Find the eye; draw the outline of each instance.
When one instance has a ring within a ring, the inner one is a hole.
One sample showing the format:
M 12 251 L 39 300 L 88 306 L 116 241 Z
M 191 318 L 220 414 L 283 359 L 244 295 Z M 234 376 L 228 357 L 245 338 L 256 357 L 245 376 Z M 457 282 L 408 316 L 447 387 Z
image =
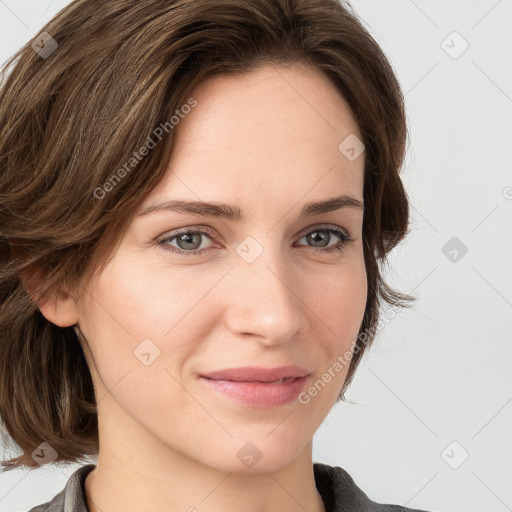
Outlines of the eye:
M 171 235 L 168 235 L 156 240 L 156 244 L 166 250 L 187 256 L 202 255 L 209 247 L 205 248 L 202 242 L 205 238 L 214 239 L 214 231 L 206 228 L 200 229 L 187 229 Z M 349 233 L 344 229 L 338 226 L 334 227 L 325 227 L 321 226 L 309 232 L 298 240 L 305 239 L 307 243 L 313 244 L 313 246 L 307 247 L 315 252 L 326 253 L 343 250 L 347 244 L 351 243 L 353 240 Z M 334 245 L 330 245 L 333 237 L 339 239 Z
M 305 239 L 314 246 L 311 248 L 317 252 L 324 252 L 342 251 L 346 245 L 353 241 L 353 240 L 349 233 L 341 227 L 338 226 L 334 228 L 330 227 L 319 227 L 303 236 L 300 240 Z M 334 245 L 328 246 L 333 236 L 338 238 L 338 242 Z
M 214 233 L 204 229 L 190 230 L 185 230 L 170 236 L 166 236 L 158 241 L 157 244 L 165 249 L 179 254 L 183 254 L 187 256 L 197 255 L 201 255 L 205 249 L 200 240 L 204 237 L 212 238 Z M 176 241 L 177 247 L 169 243 L 175 241 Z

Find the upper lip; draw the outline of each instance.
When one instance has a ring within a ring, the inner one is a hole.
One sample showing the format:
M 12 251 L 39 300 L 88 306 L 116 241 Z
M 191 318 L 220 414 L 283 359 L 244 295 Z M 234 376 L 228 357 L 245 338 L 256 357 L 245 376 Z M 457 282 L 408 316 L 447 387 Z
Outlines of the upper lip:
M 226 380 L 244 382 L 271 382 L 280 380 L 286 378 L 294 378 L 307 376 L 310 372 L 305 368 L 289 365 L 274 368 L 254 367 L 248 367 L 230 368 L 211 372 L 202 376 L 210 379 L 219 380 Z

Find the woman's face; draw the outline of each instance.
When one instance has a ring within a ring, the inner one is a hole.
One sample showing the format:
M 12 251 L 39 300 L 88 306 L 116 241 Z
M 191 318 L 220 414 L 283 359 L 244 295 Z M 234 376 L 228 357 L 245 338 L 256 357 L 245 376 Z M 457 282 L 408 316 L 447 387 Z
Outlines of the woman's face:
M 355 204 L 327 211 L 313 208 L 303 217 L 300 213 L 311 203 L 346 196 L 363 201 L 364 152 L 358 158 L 360 131 L 347 105 L 326 76 L 306 66 L 285 67 L 265 65 L 254 72 L 234 77 L 220 76 L 200 85 L 192 94 L 198 104 L 175 125 L 177 139 L 164 182 L 144 201 L 107 268 L 86 285 L 87 292 L 77 308 L 78 324 L 95 359 L 91 369 L 97 393 L 101 451 L 129 448 L 134 457 L 157 457 L 170 452 L 225 471 L 272 471 L 293 462 L 310 444 L 311 438 L 337 399 L 348 369 L 347 350 L 351 351 L 363 318 L 368 293 L 362 243 L 363 210 Z M 202 378 L 205 374 L 240 367 L 276 368 L 291 365 L 302 368 L 308 375 L 299 384 L 236 384 Z M 240 211 L 241 219 L 161 208 L 142 214 L 143 209 L 170 201 L 221 203 Z M 223 392 L 226 388 L 245 394 L 243 399 Z M 345 231 L 353 241 L 343 241 L 343 235 L 329 229 Z

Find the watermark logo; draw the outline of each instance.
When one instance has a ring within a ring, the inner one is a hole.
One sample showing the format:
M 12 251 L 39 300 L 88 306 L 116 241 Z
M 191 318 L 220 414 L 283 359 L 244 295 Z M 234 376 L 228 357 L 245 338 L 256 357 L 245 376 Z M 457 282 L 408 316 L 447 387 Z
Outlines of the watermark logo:
M 48 464 L 52 462 L 57 458 L 58 454 L 56 450 L 47 442 L 43 442 L 33 451 L 31 455 L 34 460 L 40 465 Z
M 469 48 L 469 44 L 465 38 L 457 31 L 452 31 L 441 43 L 441 48 L 453 59 L 457 59 Z
M 248 442 L 237 452 L 237 456 L 244 465 L 249 468 L 254 466 L 262 457 L 262 453 L 252 442 Z
M 452 237 L 441 249 L 442 253 L 451 261 L 454 263 L 458 263 L 465 255 L 468 251 L 468 247 L 457 237 Z
M 150 339 L 146 338 L 135 348 L 133 352 L 135 356 L 143 365 L 148 366 L 150 365 L 159 357 L 161 352 L 157 345 Z
M 351 161 L 355 161 L 365 150 L 365 146 L 363 142 L 354 134 L 350 134 L 338 145 L 338 149 L 347 159 Z
M 248 236 L 237 246 L 236 251 L 239 256 L 247 263 L 253 263 L 263 252 L 263 248 L 259 242 L 254 238 L 252 236 Z
M 42 58 L 46 59 L 58 48 L 58 44 L 54 38 L 47 32 L 42 32 L 32 41 L 31 46 Z
M 452 441 L 441 453 L 441 457 L 445 462 L 449 466 L 453 469 L 457 469 L 469 458 L 469 454 L 465 448 L 457 441 Z

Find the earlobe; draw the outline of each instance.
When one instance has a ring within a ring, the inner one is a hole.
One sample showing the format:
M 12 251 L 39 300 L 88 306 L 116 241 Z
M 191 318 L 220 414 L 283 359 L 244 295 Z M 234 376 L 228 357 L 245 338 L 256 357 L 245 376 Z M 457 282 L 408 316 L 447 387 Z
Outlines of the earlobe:
M 75 301 L 71 295 L 64 290 L 59 289 L 56 294 L 52 294 L 49 298 L 39 303 L 39 308 L 42 314 L 51 322 L 61 327 L 67 327 L 77 324 L 78 320 Z
M 37 301 L 35 294 L 30 285 L 28 275 L 24 273 L 21 277 L 22 284 L 34 301 L 37 302 L 38 308 L 46 319 L 60 327 L 66 327 L 74 325 L 78 323 L 78 317 L 75 298 L 69 292 L 63 283 L 56 292 L 51 293 Z

